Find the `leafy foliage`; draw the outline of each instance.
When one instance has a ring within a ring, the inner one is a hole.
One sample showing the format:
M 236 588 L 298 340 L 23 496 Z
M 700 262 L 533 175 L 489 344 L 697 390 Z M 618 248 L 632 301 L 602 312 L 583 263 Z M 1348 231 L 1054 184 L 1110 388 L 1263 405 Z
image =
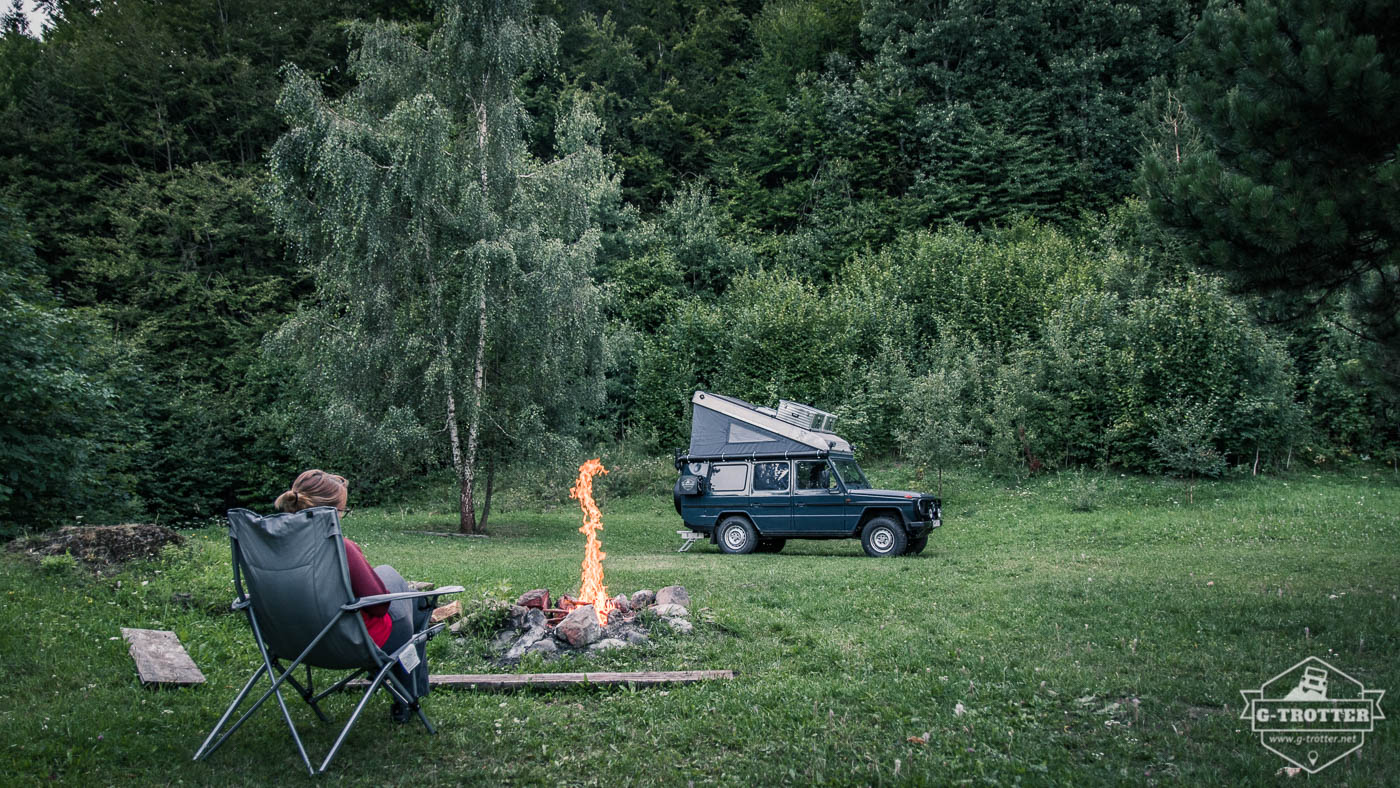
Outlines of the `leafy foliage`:
M 559 158 L 543 162 L 526 152 L 527 117 L 513 85 L 552 52 L 556 33 L 552 23 L 532 16 L 524 2 L 443 2 L 426 47 L 400 27 L 385 23 L 361 26 L 352 63 L 357 86 L 342 99 L 332 99 L 304 72 L 290 68 L 280 105 L 292 127 L 272 149 L 272 209 L 316 279 L 317 295 L 282 332 L 283 347 L 296 348 L 322 409 L 306 413 L 323 439 L 342 430 L 366 470 L 404 472 L 448 450 L 461 484 L 461 529 L 475 530 L 474 481 L 480 441 L 522 452 L 551 434 L 571 435 L 602 394 L 597 302 L 590 274 L 600 242 L 599 207 L 614 199 L 615 183 L 598 147 L 599 125 L 589 109 L 576 102 L 560 119 L 555 135 Z M 447 442 L 435 437 L 445 422 Z

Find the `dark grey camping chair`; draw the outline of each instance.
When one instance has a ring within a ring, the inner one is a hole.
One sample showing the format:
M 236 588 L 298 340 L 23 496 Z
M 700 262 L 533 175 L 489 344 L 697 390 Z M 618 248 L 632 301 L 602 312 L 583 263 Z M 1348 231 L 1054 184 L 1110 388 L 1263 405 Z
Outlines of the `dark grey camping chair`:
M 436 732 L 395 666 L 403 658 L 412 669 L 419 647 L 443 628 L 442 623 L 414 634 L 407 643 L 387 653 L 374 644 L 359 613 L 362 608 L 403 599 L 435 606 L 437 596 L 464 591 L 459 585 L 427 591 L 393 593 L 356 598 L 351 589 L 338 513 L 333 507 L 316 507 L 295 513 L 264 516 L 240 508 L 228 512 L 236 598 L 232 607 L 246 612 L 263 661 L 202 744 L 193 759 L 204 759 L 230 737 L 268 698 L 275 695 L 300 756 L 312 775 L 325 771 L 376 690 L 382 688 L 418 716 L 429 733 Z M 318 702 L 363 675 L 373 678 L 318 770 L 313 767 L 280 691 L 284 683 L 292 685 L 323 722 L 329 722 Z M 221 737 L 220 732 L 264 673 L 272 685 Z M 312 668 L 354 672 L 317 694 L 312 680 Z M 292 675 L 299 666 L 305 666 L 305 685 Z

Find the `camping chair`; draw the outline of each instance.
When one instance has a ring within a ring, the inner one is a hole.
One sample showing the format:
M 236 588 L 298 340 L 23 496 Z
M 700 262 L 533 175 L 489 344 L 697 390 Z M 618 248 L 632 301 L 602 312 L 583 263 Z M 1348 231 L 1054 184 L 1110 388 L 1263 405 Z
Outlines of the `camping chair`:
M 436 732 L 394 666 L 401 664 L 406 676 L 418 662 L 417 646 L 437 634 L 445 625 L 439 624 L 414 634 L 407 643 L 387 653 L 374 644 L 359 613 L 362 608 L 402 599 L 436 605 L 436 596 L 464 591 L 460 585 L 419 592 L 400 592 L 357 598 L 352 593 L 337 509 L 317 506 L 300 512 L 262 516 L 242 508 L 227 512 L 236 596 L 232 608 L 246 612 L 263 662 L 241 690 L 195 754 L 194 761 L 207 757 L 232 735 L 269 697 L 275 695 L 300 756 L 312 775 L 325 771 L 376 690 L 383 688 L 398 702 L 414 712 L 430 734 Z M 323 722 L 330 722 L 318 704 L 325 696 L 345 688 L 354 679 L 372 674 L 372 680 L 318 770 L 313 767 L 283 698 L 282 684 L 292 685 Z M 214 740 L 264 673 L 272 685 L 218 740 Z M 317 694 L 311 668 L 354 672 Z M 305 666 L 305 685 L 292 674 L 300 666 Z

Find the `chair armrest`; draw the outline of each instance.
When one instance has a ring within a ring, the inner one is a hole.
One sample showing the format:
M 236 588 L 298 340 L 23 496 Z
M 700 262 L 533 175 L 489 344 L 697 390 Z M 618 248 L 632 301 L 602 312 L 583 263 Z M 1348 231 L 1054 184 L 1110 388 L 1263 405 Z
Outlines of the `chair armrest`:
M 460 593 L 464 591 L 464 587 L 458 586 L 448 586 L 425 591 L 400 592 L 367 596 L 342 606 L 342 610 L 350 611 L 357 610 L 367 607 L 403 599 L 434 597 L 445 594 Z

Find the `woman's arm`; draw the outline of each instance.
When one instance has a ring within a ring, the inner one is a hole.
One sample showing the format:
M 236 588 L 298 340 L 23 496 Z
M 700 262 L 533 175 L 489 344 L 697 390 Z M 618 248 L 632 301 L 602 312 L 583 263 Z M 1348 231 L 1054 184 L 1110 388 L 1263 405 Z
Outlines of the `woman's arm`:
M 387 589 L 382 581 L 369 565 L 360 548 L 354 541 L 344 538 L 347 562 L 351 583 L 351 589 L 357 598 L 388 593 Z M 388 612 L 389 604 L 385 603 L 364 609 L 366 616 L 382 616 Z

